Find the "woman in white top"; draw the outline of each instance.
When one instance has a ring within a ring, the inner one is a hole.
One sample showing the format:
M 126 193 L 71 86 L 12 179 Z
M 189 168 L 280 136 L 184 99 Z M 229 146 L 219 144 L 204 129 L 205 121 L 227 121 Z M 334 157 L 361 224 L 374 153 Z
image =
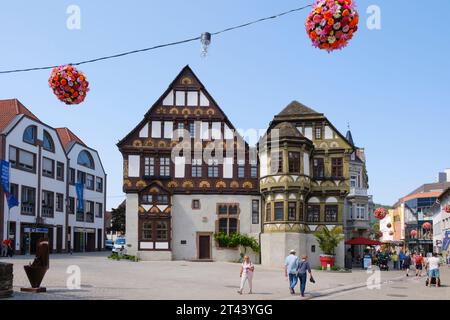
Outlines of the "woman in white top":
M 244 260 L 241 266 L 240 273 L 241 280 L 240 289 L 237 293 L 242 294 L 245 283 L 248 279 L 249 288 L 250 288 L 249 294 L 252 294 L 252 280 L 255 267 L 254 266 L 249 257 L 250 256 L 244 256 Z

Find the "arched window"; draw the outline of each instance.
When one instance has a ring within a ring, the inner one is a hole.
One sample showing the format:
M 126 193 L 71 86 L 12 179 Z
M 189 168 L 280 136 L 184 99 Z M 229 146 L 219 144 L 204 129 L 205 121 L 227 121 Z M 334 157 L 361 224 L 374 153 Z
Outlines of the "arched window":
M 79 153 L 77 163 L 82 166 L 84 166 L 91 169 L 95 169 L 94 162 L 92 155 L 89 152 L 85 150 L 84 150 Z
M 56 151 L 54 149 L 54 144 L 53 140 L 51 136 L 48 132 L 44 130 L 43 137 L 43 148 L 48 151 L 52 152 Z
M 25 130 L 23 134 L 23 141 L 29 143 L 34 144 L 36 143 L 37 131 L 37 130 L 36 126 L 28 126 Z

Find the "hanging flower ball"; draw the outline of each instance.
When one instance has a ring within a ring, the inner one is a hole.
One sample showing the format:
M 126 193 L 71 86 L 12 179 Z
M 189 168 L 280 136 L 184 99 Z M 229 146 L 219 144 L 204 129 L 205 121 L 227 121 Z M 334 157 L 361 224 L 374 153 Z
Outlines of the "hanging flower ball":
M 394 234 L 393 230 L 392 232 L 391 230 L 389 233 L 390 236 L 393 236 Z
M 375 218 L 380 220 L 384 219 L 387 215 L 388 213 L 387 209 L 383 208 L 377 208 L 374 212 L 374 214 Z
M 48 81 L 51 88 L 58 99 L 68 105 L 72 105 L 79 104 L 84 101 L 86 95 L 89 90 L 89 83 L 86 79 L 85 75 L 80 71 L 74 67 L 70 65 L 62 65 L 64 66 L 57 67 L 52 70 L 50 77 Z
M 392 226 L 391 222 L 390 224 L 389 222 L 387 225 L 387 228 L 391 228 Z
M 444 206 L 444 210 L 446 213 L 450 213 L 450 205 L 448 204 Z
M 383 232 L 381 231 L 380 230 L 377 234 L 378 238 L 382 238 L 383 236 Z
M 426 230 L 431 230 L 432 226 L 431 223 L 427 222 L 426 222 L 421 226 Z
M 330 52 L 337 49 L 341 49 L 347 45 L 348 41 L 352 39 L 353 35 L 358 29 L 359 16 L 354 3 L 354 0 L 317 0 L 317 1 L 313 8 L 306 21 L 306 31 L 312 42 L 313 46 Z
M 410 234 L 412 238 L 416 238 L 417 236 L 417 231 L 416 230 L 412 230 Z

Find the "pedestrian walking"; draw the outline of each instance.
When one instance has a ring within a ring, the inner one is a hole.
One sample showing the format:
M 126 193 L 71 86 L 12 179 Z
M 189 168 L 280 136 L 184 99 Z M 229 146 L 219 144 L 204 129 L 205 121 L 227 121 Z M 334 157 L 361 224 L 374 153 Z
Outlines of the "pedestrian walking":
M 289 256 L 286 257 L 285 262 L 285 277 L 288 279 L 290 292 L 292 295 L 295 294 L 295 288 L 298 282 L 298 271 L 299 259 L 296 255 L 296 251 L 295 250 L 291 250 Z
M 6 239 L 2 241 L 1 246 L 1 257 L 7 257 L 8 255 L 8 248 L 7 241 Z
M 414 260 L 416 271 L 416 277 L 422 277 L 422 272 L 423 268 L 424 260 L 422 253 L 418 254 L 415 255 Z
M 400 269 L 403 270 L 404 270 L 403 264 L 405 256 L 405 252 L 404 254 L 403 250 L 400 250 L 399 257 L 400 265 Z
M 310 281 L 314 283 L 315 282 L 312 276 L 311 268 L 306 255 L 303 255 L 300 262 L 298 266 L 298 275 L 300 282 L 300 286 L 301 296 L 304 297 L 306 287 L 307 277 L 307 271 L 310 275 Z
M 399 257 L 397 253 L 395 252 L 394 252 L 391 257 L 393 264 L 393 266 L 394 270 L 398 270 L 399 268 Z
M 249 294 L 252 294 L 252 283 L 254 270 L 255 268 L 249 257 L 250 256 L 244 256 L 244 260 L 241 266 L 240 272 L 240 276 L 241 280 L 240 289 L 237 293 L 242 294 L 246 282 L 248 281 L 249 289 Z
M 403 267 L 406 271 L 406 276 L 409 277 L 410 267 L 412 262 L 411 257 L 409 252 L 407 252 L 404 259 L 403 266 Z
M 437 288 L 441 285 L 440 280 L 440 269 L 439 271 L 440 264 L 440 260 L 437 255 L 435 252 L 432 257 L 428 258 L 427 259 L 427 263 L 428 277 L 425 284 L 430 286 L 434 283 Z

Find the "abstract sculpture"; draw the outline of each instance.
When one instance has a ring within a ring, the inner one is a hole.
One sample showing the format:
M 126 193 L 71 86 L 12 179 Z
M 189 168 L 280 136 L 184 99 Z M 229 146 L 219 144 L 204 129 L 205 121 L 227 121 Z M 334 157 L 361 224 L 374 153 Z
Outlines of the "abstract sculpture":
M 40 286 L 44 277 L 46 273 L 49 268 L 49 243 L 48 239 L 40 239 L 37 244 L 36 257 L 33 262 L 28 265 L 24 266 L 25 271 L 31 285 L 31 288 L 21 288 L 21 291 L 35 293 L 46 292 L 46 288 Z

